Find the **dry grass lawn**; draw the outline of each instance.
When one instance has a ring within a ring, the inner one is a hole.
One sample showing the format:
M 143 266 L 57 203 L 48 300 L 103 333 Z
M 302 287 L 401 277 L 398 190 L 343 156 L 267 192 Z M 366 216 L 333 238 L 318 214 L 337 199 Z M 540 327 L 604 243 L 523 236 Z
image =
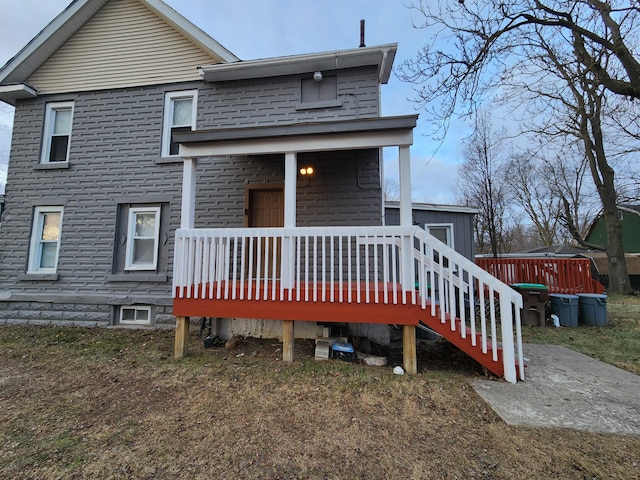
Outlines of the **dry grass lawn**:
M 523 342 L 561 345 L 593 357 L 622 369 L 640 375 L 640 297 L 627 296 L 621 297 L 608 298 L 607 311 L 607 326 L 601 327 L 580 325 L 576 328 L 555 328 L 551 327 L 539 328 L 523 328 Z
M 506 426 L 469 385 L 480 372 L 478 367 L 444 346 L 436 346 L 419 359 L 421 371 L 417 376 L 395 376 L 389 367 L 370 367 L 333 361 L 314 362 L 310 343 L 299 342 L 294 365 L 282 364 L 277 341 L 245 341 L 233 352 L 220 348 L 204 350 L 201 341 L 192 334 L 189 358 L 172 360 L 173 332 L 40 327 L 1 327 L 0 332 L 0 479 L 381 479 L 636 479 L 640 478 L 640 438 L 586 433 L 569 430 Z

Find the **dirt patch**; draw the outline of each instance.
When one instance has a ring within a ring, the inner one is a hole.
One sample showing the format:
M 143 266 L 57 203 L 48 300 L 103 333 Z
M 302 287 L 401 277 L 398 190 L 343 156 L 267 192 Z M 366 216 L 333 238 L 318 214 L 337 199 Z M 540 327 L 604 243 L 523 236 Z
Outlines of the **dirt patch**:
M 448 342 L 441 340 L 431 340 L 427 341 L 419 341 L 417 347 L 418 373 L 425 373 L 431 371 L 457 373 L 464 375 L 489 375 L 480 364 Z M 258 339 L 247 337 L 239 337 L 232 348 L 225 348 L 224 342 L 218 341 L 210 348 L 204 348 L 204 338 L 196 337 L 196 342 L 202 340 L 203 352 L 212 351 L 228 351 L 227 357 L 242 357 L 267 358 L 280 361 L 282 357 L 282 344 L 276 339 Z M 387 358 L 389 367 L 403 364 L 402 342 L 393 342 L 389 345 L 381 345 L 369 342 L 359 345 L 357 339 L 353 343 L 357 351 Z M 296 339 L 294 345 L 294 358 L 299 361 L 313 360 L 315 356 L 315 341 L 307 339 Z M 354 365 L 364 365 L 364 361 L 356 360 Z M 200 344 L 196 348 L 200 352 Z

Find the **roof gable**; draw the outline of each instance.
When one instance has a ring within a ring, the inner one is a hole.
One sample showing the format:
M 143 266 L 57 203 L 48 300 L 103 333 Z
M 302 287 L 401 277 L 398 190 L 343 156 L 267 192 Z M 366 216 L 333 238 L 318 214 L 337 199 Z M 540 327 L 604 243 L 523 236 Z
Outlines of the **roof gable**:
M 196 67 L 202 64 L 233 62 L 239 59 L 160 0 L 76 0 L 44 29 L 0 70 L 0 85 L 30 83 L 41 93 L 48 93 L 139 85 L 200 79 Z

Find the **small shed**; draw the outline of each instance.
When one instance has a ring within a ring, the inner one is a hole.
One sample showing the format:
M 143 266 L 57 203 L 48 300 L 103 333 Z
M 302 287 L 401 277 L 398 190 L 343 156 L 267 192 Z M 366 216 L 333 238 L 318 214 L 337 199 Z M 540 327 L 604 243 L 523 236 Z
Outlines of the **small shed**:
M 475 249 L 473 224 L 474 216 L 480 211 L 476 208 L 465 206 L 422 203 L 413 202 L 412 207 L 413 224 L 419 226 L 470 260 L 474 262 Z M 385 225 L 400 225 L 399 202 L 387 201 L 384 209 Z

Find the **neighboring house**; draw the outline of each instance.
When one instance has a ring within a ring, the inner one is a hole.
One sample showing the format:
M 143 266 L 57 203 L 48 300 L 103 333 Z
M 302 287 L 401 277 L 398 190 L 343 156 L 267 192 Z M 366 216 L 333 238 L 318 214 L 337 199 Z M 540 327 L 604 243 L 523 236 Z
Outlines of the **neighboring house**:
M 76 0 L 0 70 L 0 100 L 16 106 L 0 251 L 0 319 L 5 322 L 64 323 L 87 325 L 176 325 L 176 357 L 186 354 L 190 317 L 214 317 L 222 319 L 221 332 L 282 337 L 284 360 L 292 360 L 294 337 L 322 335 L 321 324 L 394 324 L 402 327 L 406 370 L 416 372 L 415 327 L 422 321 L 510 382 L 523 377 L 524 367 L 511 317 L 512 308 L 521 306 L 521 297 L 423 230 L 413 226 L 410 196 L 410 151 L 417 115 L 380 117 L 380 85 L 388 82 L 397 48 L 395 44 L 244 62 L 159 0 Z M 398 227 L 384 226 L 381 180 L 382 147 L 397 147 L 399 158 L 400 198 Z M 503 323 L 497 323 L 494 311 L 478 318 L 467 318 L 463 300 L 488 294 L 498 295 Z
M 593 266 L 593 277 L 597 279 L 600 283 L 606 287 L 608 286 L 609 279 L 608 272 L 608 260 L 605 252 L 592 251 L 594 252 L 586 252 L 581 255 L 590 259 Z M 631 287 L 635 292 L 640 292 L 640 254 L 625 253 L 625 261 L 627 266 L 627 270 Z
M 640 254 L 640 205 L 620 205 L 618 208 L 622 227 L 623 245 L 625 253 Z M 602 215 L 599 215 L 592 224 L 585 239 L 588 242 L 595 245 L 600 245 L 605 249 L 607 244 L 606 235 L 606 227 Z

